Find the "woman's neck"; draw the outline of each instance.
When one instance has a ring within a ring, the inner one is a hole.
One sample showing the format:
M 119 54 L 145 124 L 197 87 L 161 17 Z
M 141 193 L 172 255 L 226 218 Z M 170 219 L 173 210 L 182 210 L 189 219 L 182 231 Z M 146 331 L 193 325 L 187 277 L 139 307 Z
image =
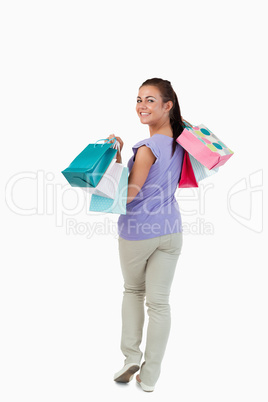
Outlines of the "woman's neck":
M 171 127 L 170 122 L 166 122 L 163 124 L 153 126 L 149 126 L 150 136 L 151 137 L 155 134 L 161 134 L 166 135 L 170 137 L 173 137 L 173 132 Z

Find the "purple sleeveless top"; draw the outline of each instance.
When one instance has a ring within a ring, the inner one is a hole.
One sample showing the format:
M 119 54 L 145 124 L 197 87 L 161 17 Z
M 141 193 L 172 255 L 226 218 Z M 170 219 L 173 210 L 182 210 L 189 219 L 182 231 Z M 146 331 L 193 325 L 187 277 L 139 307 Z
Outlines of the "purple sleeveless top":
M 119 236 L 128 240 L 140 240 L 147 239 L 172 233 L 182 232 L 182 227 L 181 216 L 178 204 L 174 194 L 178 186 L 181 171 L 184 152 L 183 148 L 177 143 L 176 149 L 172 157 L 172 150 L 173 138 L 162 134 L 154 134 L 153 136 L 138 142 L 132 148 L 134 154 L 129 160 L 127 165 L 130 173 L 133 166 L 135 157 L 137 150 L 140 146 L 145 145 L 150 148 L 156 158 L 155 162 L 151 167 L 146 181 L 137 195 L 126 207 L 126 215 L 120 215 L 117 223 Z

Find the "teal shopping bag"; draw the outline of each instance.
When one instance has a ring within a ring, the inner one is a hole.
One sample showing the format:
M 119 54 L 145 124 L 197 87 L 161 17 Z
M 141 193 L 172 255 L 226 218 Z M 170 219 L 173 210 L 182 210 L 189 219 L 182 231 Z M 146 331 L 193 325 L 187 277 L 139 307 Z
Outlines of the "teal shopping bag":
M 126 206 L 128 187 L 128 167 L 124 167 L 122 171 L 121 177 L 119 183 L 114 199 L 108 198 L 94 194 L 91 196 L 91 200 L 89 209 L 90 211 L 101 212 L 113 213 L 120 214 L 126 214 Z
M 67 180 L 71 186 L 76 187 L 96 187 L 102 177 L 116 154 L 117 149 L 113 148 L 114 144 L 106 142 L 102 144 L 97 144 L 97 142 L 102 141 L 110 141 L 114 139 L 106 140 L 108 139 L 99 139 L 96 143 L 88 145 L 71 163 L 66 169 L 61 172 Z

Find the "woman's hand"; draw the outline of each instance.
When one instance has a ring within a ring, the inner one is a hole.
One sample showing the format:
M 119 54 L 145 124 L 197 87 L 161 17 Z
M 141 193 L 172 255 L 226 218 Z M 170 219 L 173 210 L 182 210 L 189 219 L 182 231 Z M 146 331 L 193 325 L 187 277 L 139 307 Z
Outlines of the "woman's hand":
M 107 139 L 111 140 L 111 139 L 115 137 L 116 139 L 119 143 L 119 146 L 120 148 L 121 149 L 117 150 L 116 158 L 116 162 L 118 163 L 122 163 L 121 151 L 123 147 L 124 144 L 121 138 L 119 137 L 114 136 L 116 135 L 111 134 Z M 111 142 L 113 143 L 116 141 L 114 140 Z
M 120 137 L 116 137 L 114 134 L 110 134 L 112 135 L 108 135 L 110 136 L 106 138 L 109 139 L 111 139 L 115 137 L 118 142 L 119 142 L 120 147 L 120 151 L 121 153 L 124 144 L 121 138 Z M 114 140 L 113 141 L 114 143 Z

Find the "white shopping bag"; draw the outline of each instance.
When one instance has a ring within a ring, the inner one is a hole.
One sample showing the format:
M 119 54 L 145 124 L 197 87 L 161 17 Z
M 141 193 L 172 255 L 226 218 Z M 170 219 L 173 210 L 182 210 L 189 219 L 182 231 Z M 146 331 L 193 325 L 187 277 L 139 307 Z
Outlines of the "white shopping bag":
M 93 194 L 104 197 L 114 199 L 117 191 L 124 166 L 120 163 L 117 163 L 115 159 L 114 158 L 103 176 L 97 186 L 93 188 L 91 187 L 84 187 L 82 188 L 85 192 L 89 194 Z

